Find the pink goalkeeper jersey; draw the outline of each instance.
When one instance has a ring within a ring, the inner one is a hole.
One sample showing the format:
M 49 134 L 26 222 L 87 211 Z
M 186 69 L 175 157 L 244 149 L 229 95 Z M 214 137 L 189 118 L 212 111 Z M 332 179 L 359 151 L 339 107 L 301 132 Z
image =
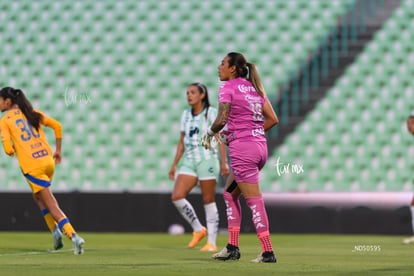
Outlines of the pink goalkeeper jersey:
M 241 138 L 246 141 L 266 141 L 264 129 L 264 122 L 263 107 L 264 103 L 267 99 L 260 96 L 256 91 L 252 84 L 247 80 L 243 78 L 236 78 L 225 82 L 220 88 L 219 93 L 219 103 L 231 103 L 231 108 L 227 123 L 228 130 L 227 135 L 228 142 Z

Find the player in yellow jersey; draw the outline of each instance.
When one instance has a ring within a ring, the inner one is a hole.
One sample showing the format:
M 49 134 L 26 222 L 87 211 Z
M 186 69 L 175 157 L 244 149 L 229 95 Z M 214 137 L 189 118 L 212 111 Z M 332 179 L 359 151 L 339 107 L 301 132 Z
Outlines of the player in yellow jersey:
M 85 242 L 76 232 L 66 216 L 60 208 L 50 188 L 54 172 L 55 164 L 61 163 L 61 149 L 62 131 L 61 124 L 56 120 L 47 116 L 38 110 L 34 110 L 31 104 L 21 90 L 10 87 L 6 87 L 0 90 L 0 110 L 5 113 L 0 122 L 0 128 L 1 138 L 5 153 L 10 156 L 16 155 L 23 174 L 32 190 L 34 199 L 36 203 L 39 207 L 49 229 L 53 233 L 54 239 L 54 248 L 57 250 L 63 247 L 62 232 L 74 243 L 74 253 L 77 255 L 83 253 L 83 246 Z M 54 130 L 56 141 L 56 149 L 54 154 L 46 139 L 42 126 L 50 127 Z

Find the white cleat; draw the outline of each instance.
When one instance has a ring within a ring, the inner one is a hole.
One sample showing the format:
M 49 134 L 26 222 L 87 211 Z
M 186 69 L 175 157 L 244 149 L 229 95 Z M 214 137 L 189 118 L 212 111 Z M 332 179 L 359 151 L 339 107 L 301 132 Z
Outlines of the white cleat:
M 414 236 L 412 236 L 412 237 L 404 239 L 403 242 L 405 244 L 409 244 L 414 243 Z
M 79 236 L 80 235 L 74 234 L 72 238 L 72 240 L 74 244 L 74 254 L 76 255 L 80 255 L 84 253 L 84 243 L 85 243 L 84 239 Z
M 61 249 L 64 246 L 62 238 L 62 233 L 58 227 L 56 226 L 53 232 L 54 245 L 54 249 L 57 250 Z

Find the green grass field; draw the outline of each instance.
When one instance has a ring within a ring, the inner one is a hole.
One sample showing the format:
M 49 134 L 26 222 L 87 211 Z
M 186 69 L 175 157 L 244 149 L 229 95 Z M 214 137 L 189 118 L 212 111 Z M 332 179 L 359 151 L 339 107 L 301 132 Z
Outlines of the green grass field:
M 185 247 L 190 238 L 190 234 L 173 236 L 165 234 L 121 233 L 83 233 L 86 243 L 84 255 L 74 256 L 71 250 L 72 244 L 65 238 L 65 248 L 58 252 L 47 250 L 52 248 L 52 239 L 49 233 L 9 232 L 0 232 L 0 275 L 74 275 L 194 275 L 324 275 L 413 275 L 414 245 L 402 245 L 402 236 L 340 235 L 300 235 L 272 234 L 272 240 L 278 260 L 277 264 L 256 264 L 248 262 L 257 256 L 260 251 L 259 242 L 254 234 L 241 234 L 240 241 L 241 257 L 239 261 L 222 262 L 211 259 L 211 253 L 200 252 L 199 248 L 191 250 Z M 220 249 L 226 244 L 226 235 L 219 235 L 218 242 Z

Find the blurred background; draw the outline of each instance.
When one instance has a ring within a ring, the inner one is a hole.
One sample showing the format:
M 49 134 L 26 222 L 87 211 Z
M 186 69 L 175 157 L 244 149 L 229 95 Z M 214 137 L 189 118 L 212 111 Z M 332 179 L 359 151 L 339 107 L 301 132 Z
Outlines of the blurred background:
M 175 212 L 168 197 L 174 183 L 167 178 L 179 137 L 179 123 L 182 110 L 187 107 L 185 93 L 187 84 L 198 81 L 207 85 L 212 104 L 217 107 L 217 93 L 220 83 L 217 77 L 217 66 L 229 51 L 243 52 L 249 61 L 256 64 L 269 97 L 280 119 L 280 124 L 268 133 L 269 159 L 261 174 L 261 185 L 273 224 L 271 230 L 291 232 L 376 232 L 407 234 L 411 231 L 408 206 L 412 196 L 414 141 L 406 130 L 405 120 L 414 107 L 414 0 L 267 0 L 261 1 L 205 0 L 47 1 L 0 1 L 0 85 L 21 88 L 36 107 L 63 123 L 63 161 L 56 171 L 53 188 L 67 213 L 72 214 L 82 230 L 163 231 L 172 223 L 184 223 Z M 16 159 L 10 159 L 2 152 L 0 158 L 0 202 L 12 212 L 1 215 L 5 222 L 2 230 L 29 230 L 42 223 L 32 202 L 29 188 L 20 172 Z M 150 208 L 156 210 L 122 226 L 108 222 L 103 226 L 99 213 L 119 219 L 120 212 L 126 221 Z M 226 224 L 221 194 L 224 179 L 220 179 L 217 200 L 221 207 L 221 226 Z M 349 220 L 343 218 L 350 208 L 356 209 Z M 202 201 L 196 189 L 191 196 L 194 201 Z M 250 221 L 244 220 L 246 232 L 251 228 Z M 54 143 L 53 132 L 48 131 L 49 142 Z M 309 228 L 313 221 L 319 221 L 316 228 Z

